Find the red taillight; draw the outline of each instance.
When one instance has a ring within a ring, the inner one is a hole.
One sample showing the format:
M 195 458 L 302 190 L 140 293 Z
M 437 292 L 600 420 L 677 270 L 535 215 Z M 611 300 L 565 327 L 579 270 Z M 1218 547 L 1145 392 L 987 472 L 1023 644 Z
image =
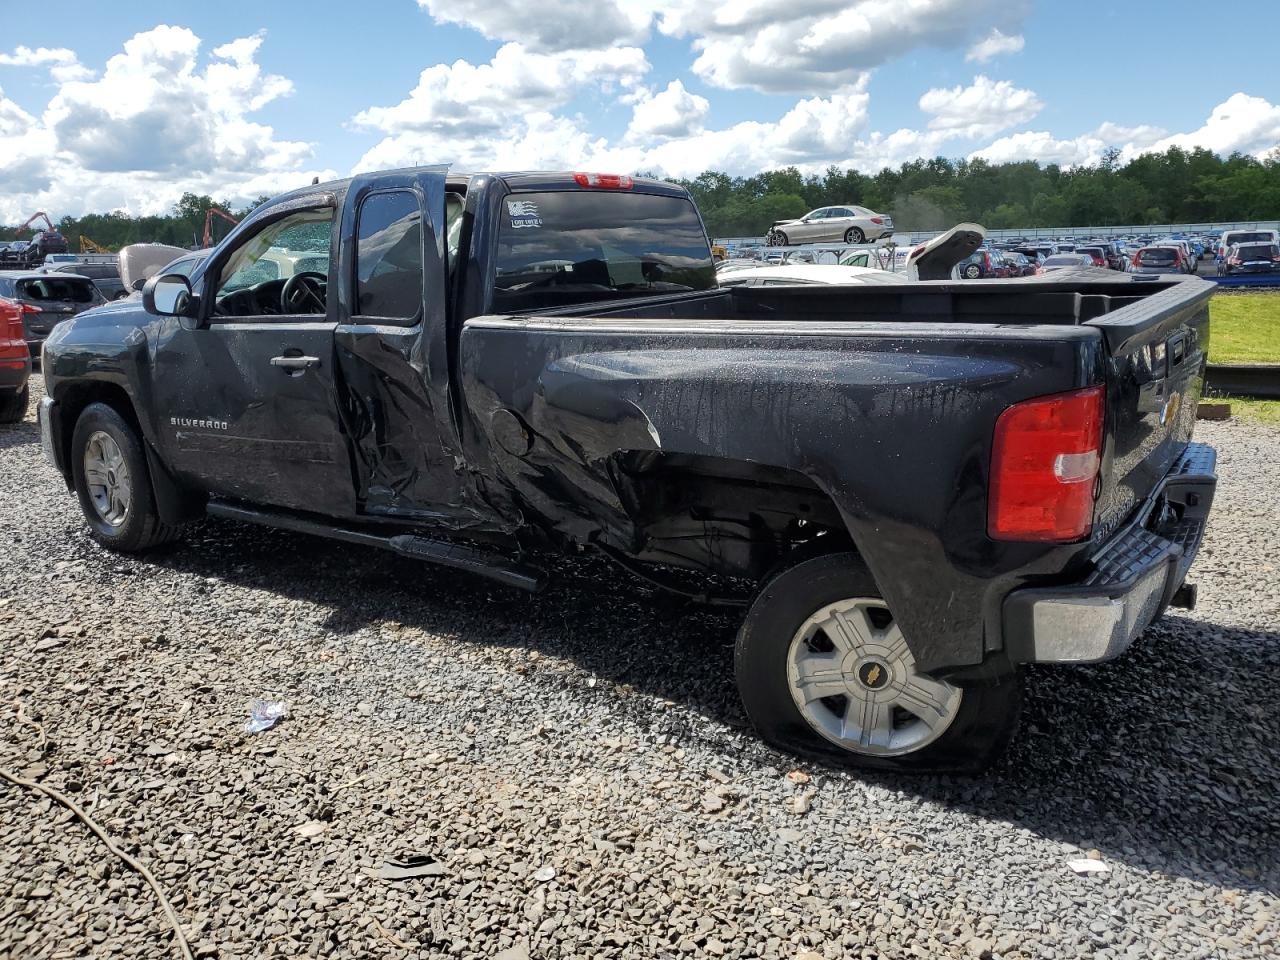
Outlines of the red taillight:
M 872 217 L 870 221 L 878 225 L 883 225 L 883 218 L 879 217 Z
M 42 308 L 26 302 L 20 302 L 16 304 L 21 313 L 36 314 L 43 312 Z
M 586 173 L 574 173 L 574 180 L 580 187 L 599 189 L 632 189 L 634 182 L 631 176 L 625 175 Z
M 27 347 L 22 322 L 22 305 L 0 297 L 0 355 L 8 359 L 18 355 L 25 359 L 27 353 Z
M 994 539 L 1023 541 L 1070 542 L 1086 537 L 1092 526 L 1095 484 L 1100 463 L 1103 427 L 1104 387 L 1096 386 L 1077 391 L 1032 399 L 1011 406 L 1000 415 L 995 428 L 989 496 L 988 533 Z
M 990 270 L 992 267 L 992 262 L 990 254 L 986 253 L 984 256 L 984 264 L 987 270 Z

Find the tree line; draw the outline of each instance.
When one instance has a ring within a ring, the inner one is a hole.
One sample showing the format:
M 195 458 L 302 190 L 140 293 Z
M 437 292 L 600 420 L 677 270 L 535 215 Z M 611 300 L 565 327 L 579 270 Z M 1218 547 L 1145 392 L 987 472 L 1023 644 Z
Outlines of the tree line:
M 264 195 L 245 207 L 235 208 L 227 201 L 214 201 L 210 196 L 185 193 L 168 214 L 133 217 L 119 211 L 107 213 L 90 213 L 79 217 L 67 216 L 57 219 L 53 210 L 48 212 L 58 230 L 67 238 L 72 252 L 90 252 L 80 249 L 79 237 L 86 237 L 102 248 L 113 251 L 130 244 L 152 242 L 187 248 L 198 247 L 202 243 L 206 212 L 211 207 L 215 207 L 239 220 L 269 198 Z M 19 233 L 16 225 L 0 227 L 0 240 L 29 239 L 44 226 L 42 221 Z M 225 220 L 215 217 L 211 226 L 212 241 L 219 242 L 233 227 Z
M 739 178 L 711 170 L 682 183 L 694 196 L 712 236 L 762 236 L 774 221 L 798 217 L 817 207 L 855 203 L 892 216 L 899 231 L 944 229 L 959 222 L 974 221 L 993 229 L 1280 219 L 1280 146 L 1261 159 L 1237 153 L 1224 158 L 1208 150 L 1172 147 L 1162 153 L 1145 154 L 1121 165 L 1118 151 L 1109 151 L 1098 164 L 1068 169 L 1029 161 L 994 164 L 981 159 L 920 159 L 871 174 L 831 166 L 825 173 L 804 175 L 795 166 Z M 240 219 L 267 197 L 238 210 L 207 196 L 186 193 L 168 215 L 132 217 L 120 212 L 66 216 L 55 222 L 76 251 L 80 235 L 111 251 L 136 242 L 158 242 L 187 248 L 201 243 L 206 210 L 214 205 Z M 214 219 L 213 236 L 216 243 L 231 227 L 224 220 Z M 14 227 L 0 227 L 0 240 L 20 238 Z
M 871 174 L 832 166 L 822 175 L 805 175 L 793 167 L 737 178 L 712 170 L 682 184 L 692 192 L 712 236 L 761 236 L 775 220 L 795 218 L 824 205 L 857 204 L 892 216 L 898 231 L 941 230 L 963 221 L 978 222 L 991 229 L 1174 223 L 1280 219 L 1280 146 L 1261 159 L 1237 153 L 1224 158 L 1208 150 L 1172 147 L 1162 153 L 1145 154 L 1121 165 L 1118 150 L 1109 151 L 1098 164 L 1070 169 L 1028 161 L 993 164 L 981 159 L 920 159 Z

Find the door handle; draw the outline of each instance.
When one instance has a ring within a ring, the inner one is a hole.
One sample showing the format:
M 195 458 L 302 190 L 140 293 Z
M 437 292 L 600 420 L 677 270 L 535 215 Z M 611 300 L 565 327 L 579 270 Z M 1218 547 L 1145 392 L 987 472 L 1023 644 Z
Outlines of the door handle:
M 271 358 L 270 364 L 289 372 L 295 371 L 300 372 L 320 365 L 320 359 L 314 356 L 294 355 L 282 355 Z

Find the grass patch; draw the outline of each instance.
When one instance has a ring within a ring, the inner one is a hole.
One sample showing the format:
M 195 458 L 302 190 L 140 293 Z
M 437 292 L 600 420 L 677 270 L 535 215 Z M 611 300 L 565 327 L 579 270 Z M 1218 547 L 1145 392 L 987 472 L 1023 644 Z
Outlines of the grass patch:
M 1232 404 L 1232 417 L 1244 420 L 1263 423 L 1275 426 L 1280 426 L 1280 400 L 1269 400 L 1247 399 L 1232 396 L 1222 397 L 1205 398 L 1206 401 L 1226 401 Z
M 1216 295 L 1210 302 L 1211 321 L 1209 363 L 1280 363 L 1280 292 L 1253 292 Z

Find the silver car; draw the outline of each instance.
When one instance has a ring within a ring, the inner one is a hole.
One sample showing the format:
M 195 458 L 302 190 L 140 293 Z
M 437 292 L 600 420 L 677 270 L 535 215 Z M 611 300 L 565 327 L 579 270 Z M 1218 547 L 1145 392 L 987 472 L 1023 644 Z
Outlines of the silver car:
M 858 244 L 892 236 L 894 229 L 892 218 L 856 205 L 843 205 L 819 208 L 798 219 L 774 222 L 765 240 L 770 246 L 786 246 L 791 244 L 824 242 Z

